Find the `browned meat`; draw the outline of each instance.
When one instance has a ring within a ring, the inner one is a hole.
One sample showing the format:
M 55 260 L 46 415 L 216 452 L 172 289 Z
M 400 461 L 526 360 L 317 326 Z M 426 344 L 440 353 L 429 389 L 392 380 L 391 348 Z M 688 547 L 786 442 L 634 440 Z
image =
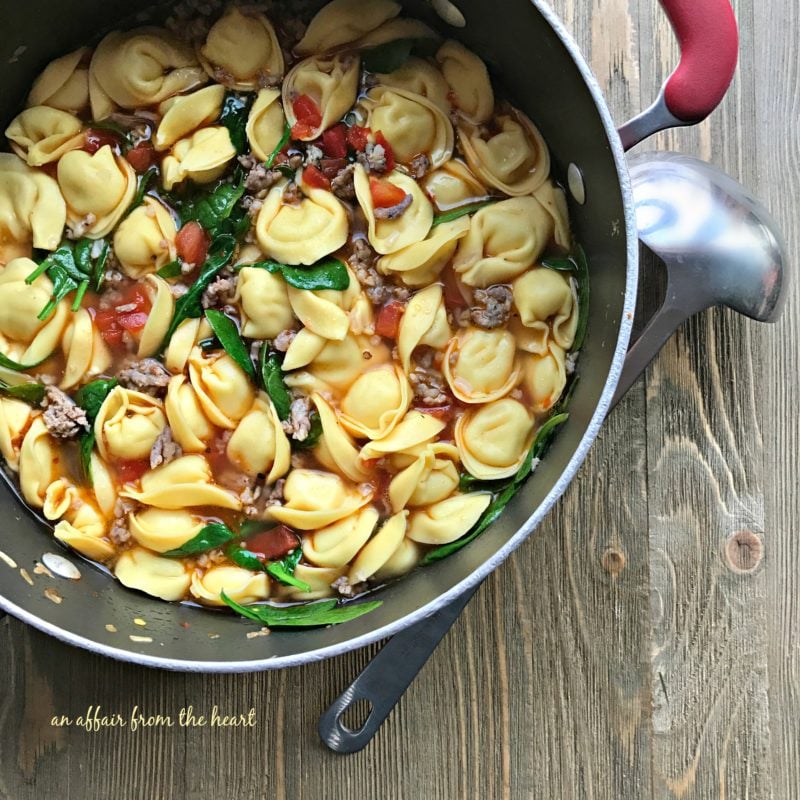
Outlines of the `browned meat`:
M 410 172 L 413 177 L 417 179 L 423 178 L 430 168 L 431 164 L 430 160 L 426 154 L 419 154 L 413 158 L 410 164 Z
M 445 380 L 441 373 L 430 367 L 416 366 L 409 375 L 409 380 L 413 388 L 415 400 L 427 407 L 435 407 L 448 404 L 450 398 L 445 389 Z
M 66 236 L 68 239 L 77 240 L 83 238 L 88 230 L 94 225 L 97 220 L 96 214 L 90 212 L 74 223 L 67 226 L 66 231 Z
M 375 305 L 379 306 L 392 299 L 407 300 L 410 292 L 404 287 L 392 284 L 379 274 L 373 265 L 375 255 L 364 239 L 356 239 L 354 243 L 354 251 L 349 261 L 356 274 L 356 276 L 370 301 Z
M 162 465 L 167 464 L 183 455 L 182 447 L 173 438 L 172 432 L 170 427 L 166 426 L 156 440 L 151 450 L 150 457 L 150 468 L 154 469 Z
M 69 439 L 89 430 L 89 423 L 84 410 L 79 406 L 66 394 L 55 386 L 47 386 L 45 394 L 43 420 L 51 436 L 61 439 Z
M 272 169 L 268 170 L 263 163 L 258 160 L 254 154 L 250 153 L 239 157 L 239 162 L 247 172 L 245 179 L 245 189 L 252 194 L 266 193 L 271 187 L 283 177 L 281 173 L 277 170 Z
M 132 500 L 121 497 L 117 499 L 114 509 L 114 517 L 111 529 L 109 535 L 111 539 L 115 544 L 120 545 L 125 543 L 130 540 L 131 535 L 128 526 L 128 514 L 137 507 L 137 503 Z
M 367 143 L 364 153 L 359 153 L 357 157 L 358 162 L 362 164 L 367 172 L 371 172 L 382 173 L 386 172 L 387 166 L 386 152 L 383 146 L 379 144 Z
M 219 307 L 231 302 L 235 294 L 237 279 L 235 274 L 231 275 L 221 275 L 212 282 L 205 291 L 201 299 L 201 304 L 204 309 Z
M 354 183 L 354 178 L 355 164 L 349 164 L 334 177 L 331 182 L 331 188 L 334 194 L 340 199 L 351 201 L 356 198 Z
M 303 194 L 299 186 L 294 181 L 290 181 L 286 186 L 283 193 L 283 202 L 286 204 L 299 204 L 303 198 Z
M 376 219 L 384 219 L 393 220 L 402 216 L 412 203 L 413 199 L 412 195 L 407 193 L 401 202 L 393 206 L 384 208 L 382 207 L 376 207 L 373 212 Z
M 293 330 L 287 329 L 278 334 L 273 341 L 273 348 L 279 352 L 287 352 L 290 346 L 297 334 L 297 332 Z
M 279 479 L 272 487 L 267 495 L 265 495 L 265 507 L 280 505 L 282 505 L 284 500 L 284 495 L 285 479 Z
M 293 400 L 290 411 L 290 418 L 282 423 L 283 427 L 285 433 L 296 441 L 301 442 L 307 439 L 311 429 L 311 403 L 309 397 L 301 396 Z
M 484 289 L 476 289 L 474 293 L 474 305 L 470 310 L 470 319 L 477 326 L 487 330 L 491 330 L 506 325 L 510 314 L 513 298 L 510 288 L 503 285 L 495 285 Z
M 140 361 L 129 361 L 124 364 L 117 377 L 120 384 L 126 388 L 145 393 L 155 397 L 164 397 L 171 376 L 164 366 L 154 358 L 146 358 Z
M 324 156 L 324 153 L 322 149 L 313 144 L 310 144 L 306 147 L 304 163 L 307 165 L 311 165 L 319 167 L 320 163 Z

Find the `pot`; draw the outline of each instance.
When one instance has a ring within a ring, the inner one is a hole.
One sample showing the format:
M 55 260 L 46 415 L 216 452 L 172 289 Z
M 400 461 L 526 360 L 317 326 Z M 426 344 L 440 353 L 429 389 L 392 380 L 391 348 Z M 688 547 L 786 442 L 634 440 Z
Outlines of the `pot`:
M 111 657 L 150 666 L 182 671 L 241 672 L 294 666 L 341 654 L 386 638 L 436 612 L 480 582 L 533 532 L 578 471 L 608 411 L 622 370 L 632 325 L 638 275 L 638 244 L 625 149 L 661 128 L 699 122 L 718 104 L 730 82 L 736 62 L 737 44 L 736 26 L 728 0 L 662 0 L 683 46 L 682 62 L 653 106 L 617 132 L 602 94 L 580 52 L 553 13 L 540 0 L 505 0 L 501 17 L 493 4 L 474 0 L 457 0 L 466 27 L 452 29 L 432 10 L 437 7 L 452 22 L 462 22 L 447 0 L 408 0 L 405 13 L 419 17 L 475 50 L 503 80 L 503 92 L 536 122 L 550 147 L 554 174 L 572 190 L 571 215 L 576 239 L 584 246 L 590 263 L 592 294 L 588 333 L 580 361 L 580 379 L 570 406 L 570 418 L 536 472 L 489 530 L 467 547 L 443 561 L 417 571 L 375 593 L 385 603 L 376 611 L 340 626 L 246 638 L 252 627 L 237 617 L 187 605 L 170 604 L 126 589 L 100 568 L 60 549 L 49 530 L 23 506 L 11 484 L 0 492 L 0 513 L 8 521 L 0 543 L 0 607 L 27 623 L 66 642 Z M 36 74 L 51 59 L 112 28 L 158 19 L 158 9 L 126 19 L 130 5 L 122 0 L 76 0 L 68 4 L 33 0 L 8 7 L 0 51 L 0 79 L 4 88 L 6 122 L 14 114 Z M 78 567 L 80 580 L 59 579 L 32 570 L 46 553 L 56 553 Z M 147 620 L 146 630 L 135 626 L 135 617 Z M 52 603 L 53 589 L 62 600 Z

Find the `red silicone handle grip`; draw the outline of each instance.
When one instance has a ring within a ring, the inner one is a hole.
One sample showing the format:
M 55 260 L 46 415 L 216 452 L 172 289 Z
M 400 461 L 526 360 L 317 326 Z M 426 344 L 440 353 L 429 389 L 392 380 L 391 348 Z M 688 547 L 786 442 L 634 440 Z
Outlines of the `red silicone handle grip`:
M 738 28 L 730 0 L 660 0 L 678 39 L 682 54 L 680 63 L 665 85 L 665 101 L 670 112 L 681 121 L 695 123 L 704 120 L 720 103 L 732 81 L 738 58 Z

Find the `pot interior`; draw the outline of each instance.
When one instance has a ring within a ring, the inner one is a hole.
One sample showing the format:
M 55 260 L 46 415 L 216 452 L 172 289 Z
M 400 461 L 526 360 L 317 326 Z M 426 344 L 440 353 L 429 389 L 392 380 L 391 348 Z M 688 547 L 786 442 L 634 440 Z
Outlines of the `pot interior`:
M 506 556 L 538 522 L 563 489 L 582 458 L 602 415 L 596 413 L 615 359 L 621 327 L 627 333 L 630 306 L 635 270 L 619 173 L 602 115 L 572 54 L 541 11 L 528 0 L 507 0 L 500 5 L 473 0 L 455 0 L 467 21 L 466 29 L 449 28 L 436 16 L 426 1 L 405 3 L 408 12 L 471 47 L 485 59 L 501 91 L 536 122 L 550 147 L 554 174 L 563 184 L 568 164 L 574 162 L 582 172 L 586 188 L 586 205 L 570 204 L 575 235 L 588 254 L 591 276 L 591 307 L 588 335 L 579 363 L 580 379 L 570 407 L 570 417 L 543 462 L 497 523 L 473 543 L 443 562 L 421 569 L 375 593 L 385 604 L 371 614 L 337 627 L 245 637 L 257 627 L 229 614 L 160 601 L 124 588 L 102 570 L 73 555 L 67 555 L 80 568 L 82 579 L 71 581 L 34 573 L 33 568 L 46 552 L 66 553 L 45 528 L 6 487 L 0 487 L 0 513 L 6 521 L 0 539 L 0 549 L 18 565 L 13 569 L 0 559 L 0 605 L 60 638 L 122 658 L 176 669 L 235 670 L 270 668 L 313 660 L 368 643 L 398 628 L 407 615 L 433 612 L 436 600 Z M 165 7 L 130 18 L 130 4 L 121 0 L 55 2 L 51 0 L 6 4 L 0 52 L 0 79 L 3 101 L 0 117 L 6 124 L 18 111 L 33 80 L 47 61 L 88 42 L 114 27 L 130 27 L 159 17 Z M 56 605 L 44 593 L 48 587 L 55 588 L 63 601 Z M 33 586 L 20 576 L 20 567 L 29 572 Z M 135 626 L 134 618 L 146 619 L 147 628 Z M 133 641 L 130 636 L 146 636 L 150 641 Z

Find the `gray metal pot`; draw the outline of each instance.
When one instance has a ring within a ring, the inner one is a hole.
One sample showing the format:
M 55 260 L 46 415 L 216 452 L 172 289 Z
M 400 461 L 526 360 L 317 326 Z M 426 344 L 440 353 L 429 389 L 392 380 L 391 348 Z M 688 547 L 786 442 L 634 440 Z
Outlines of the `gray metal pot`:
M 568 174 L 585 188 L 585 203 L 572 202 L 571 211 L 576 237 L 585 247 L 591 264 L 592 298 L 587 341 L 580 359 L 581 378 L 571 404 L 571 416 L 543 463 L 496 524 L 473 543 L 445 561 L 417 571 L 376 593 L 385 602 L 379 610 L 340 626 L 246 638 L 253 627 L 234 616 L 185 605 L 169 604 L 123 588 L 101 569 L 61 550 L 49 531 L 10 490 L 0 488 L 0 512 L 5 520 L 0 545 L 8 560 L 0 560 L 0 607 L 27 623 L 66 642 L 122 660 L 178 671 L 239 672 L 294 666 L 350 651 L 391 635 L 429 616 L 481 581 L 532 533 L 574 476 L 594 440 L 610 406 L 625 359 L 633 319 L 638 273 L 638 247 L 632 196 L 624 149 L 661 128 L 700 121 L 719 102 L 731 79 L 736 59 L 736 26 L 727 0 L 663 0 L 684 46 L 683 62 L 654 106 L 618 134 L 598 86 L 582 56 L 554 14 L 537 0 L 504 0 L 500 14 L 497 4 L 473 0 L 456 0 L 467 24 L 462 30 L 448 27 L 423 0 L 410 0 L 406 10 L 477 50 L 503 80 L 503 91 L 536 121 L 551 149 L 554 174 L 566 181 Z M 0 47 L 0 69 L 6 121 L 14 115 L 34 77 L 48 60 L 130 20 L 130 4 L 121 0 L 54 2 L 50 0 L 32 0 L 5 6 Z M 49 551 L 64 554 L 80 569 L 81 580 L 67 580 L 34 573 L 33 566 Z M 54 588 L 63 601 L 54 604 L 44 592 Z M 134 618 L 147 620 L 146 630 L 135 625 Z M 19 573 L 22 568 L 31 576 L 33 586 Z

